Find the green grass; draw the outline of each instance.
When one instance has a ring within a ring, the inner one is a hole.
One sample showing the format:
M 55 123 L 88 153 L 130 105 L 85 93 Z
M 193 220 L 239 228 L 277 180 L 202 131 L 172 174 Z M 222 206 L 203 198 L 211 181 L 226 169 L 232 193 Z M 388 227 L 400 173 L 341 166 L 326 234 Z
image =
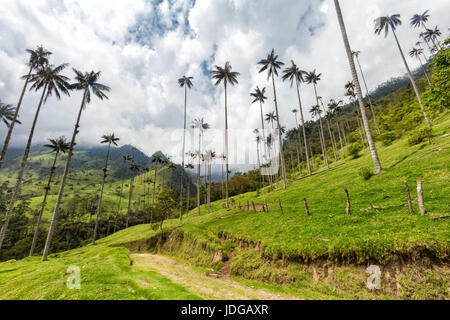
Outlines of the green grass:
M 420 259 L 423 255 L 448 263 L 450 231 L 448 219 L 432 220 L 449 214 L 450 174 L 450 137 L 439 138 L 432 144 L 427 143 L 410 147 L 405 136 L 387 148 L 377 143 L 381 162 L 384 168 L 382 173 L 365 180 L 359 175 L 360 168 L 372 167 L 371 157 L 367 150 L 356 160 L 347 159 L 344 165 L 299 181 L 290 181 L 287 191 L 281 189 L 258 196 L 255 192 L 234 197 L 235 202 L 244 204 L 249 200 L 262 204 L 265 198 L 272 204 L 269 213 L 247 212 L 232 216 L 239 209 L 221 209 L 221 200 L 212 204 L 212 213 L 208 215 L 205 205 L 201 209 L 201 216 L 197 218 L 196 209 L 189 213 L 182 222 L 173 219 L 163 224 L 166 231 L 178 229 L 197 244 L 202 243 L 211 251 L 224 249 L 218 235 L 227 234 L 233 238 L 261 244 L 265 249 L 265 256 L 279 261 L 310 262 L 326 259 L 330 263 L 362 265 L 375 261 L 384 264 L 397 260 L 399 256 L 405 259 Z M 131 267 L 127 249 L 114 246 L 158 236 L 159 232 L 144 225 L 127 229 L 99 241 L 97 246 L 89 246 L 50 257 L 50 261 L 44 263 L 35 258 L 30 258 L 17 262 L 0 263 L 0 298 L 5 299 L 169 299 L 195 298 L 193 294 L 154 273 L 135 270 Z M 254 252 L 245 257 L 244 252 L 234 260 L 232 267 L 237 272 L 247 273 L 253 262 L 255 270 L 272 277 L 289 269 L 265 266 Z M 409 182 L 413 200 L 417 199 L 414 182 L 420 178 L 424 183 L 427 214 L 422 217 L 418 212 L 418 206 L 414 203 L 415 215 L 409 215 L 406 203 L 404 180 Z M 81 265 L 84 289 L 79 292 L 65 290 L 64 282 L 67 278 L 64 271 L 72 264 Z M 430 276 L 436 286 L 431 283 L 415 296 L 407 293 L 408 297 L 430 297 L 430 291 L 445 287 L 446 281 Z M 309 276 L 305 276 L 298 287 L 286 286 L 275 290 L 302 290 L 307 297 L 316 297 L 314 288 L 308 287 Z M 434 130 L 437 137 L 450 133 L 450 114 L 437 121 Z M 321 297 L 352 297 L 342 292 L 328 287 L 321 291 Z M 352 216 L 345 215 L 346 205 L 344 187 L 349 188 L 352 206 Z M 348 285 L 353 291 L 361 289 L 360 279 L 349 278 Z M 417 283 L 408 278 L 402 280 L 406 288 L 419 288 Z M 138 279 L 155 284 L 156 290 L 140 287 Z M 311 216 L 306 217 L 303 206 L 303 197 L 308 200 Z M 360 210 L 369 208 L 371 203 L 380 208 L 380 212 Z M 348 270 L 339 271 L 345 281 Z M 283 205 L 283 215 L 278 205 L 279 198 Z M 300 272 L 292 270 L 294 275 L 303 276 Z M 363 297 L 373 297 L 364 292 Z M 268 287 L 274 284 L 259 284 Z M 383 295 L 377 298 L 391 298 Z

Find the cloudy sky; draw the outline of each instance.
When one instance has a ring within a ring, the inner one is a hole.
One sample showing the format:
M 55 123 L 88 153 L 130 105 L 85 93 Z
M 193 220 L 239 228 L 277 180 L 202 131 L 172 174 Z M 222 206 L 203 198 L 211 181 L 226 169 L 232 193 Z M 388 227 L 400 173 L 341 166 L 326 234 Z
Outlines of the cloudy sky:
M 51 60 L 54 65 L 66 63 L 82 71 L 102 71 L 101 82 L 111 87 L 110 100 L 103 102 L 94 99 L 83 115 L 79 144 L 98 145 L 100 135 L 113 132 L 120 137 L 123 144 L 132 144 L 149 154 L 160 150 L 174 157 L 181 148 L 180 131 L 183 125 L 184 91 L 178 87 L 177 79 L 185 74 L 194 77 L 194 88 L 188 94 L 188 122 L 203 116 L 215 131 L 208 132 L 206 138 L 218 153 L 222 153 L 220 132 L 224 127 L 224 94 L 221 87 L 215 89 L 208 70 L 229 60 L 234 70 L 240 72 L 239 85 L 229 89 L 230 153 L 236 149 L 241 153 L 246 143 L 242 137 L 260 126 L 259 106 L 251 104 L 249 93 L 257 86 L 268 87 L 268 99 L 264 108 L 266 113 L 274 110 L 271 86 L 265 75 L 258 74 L 257 62 L 266 56 L 274 47 L 280 59 L 287 64 L 293 59 L 303 70 L 310 71 L 314 69 L 323 74 L 317 90 L 324 100 L 343 98 L 343 86 L 351 77 L 332 0 L 153 0 L 0 0 L 0 100 L 16 105 L 23 83 L 19 77 L 27 72 L 25 50 L 41 44 L 54 53 Z M 405 52 L 413 48 L 420 30 L 409 28 L 409 20 L 413 14 L 430 9 L 430 26 L 438 26 L 447 36 L 450 2 L 442 0 L 364 0 L 340 0 L 348 31 L 352 49 L 362 51 L 360 58 L 371 90 L 391 77 L 404 74 L 404 67 L 392 37 L 374 36 L 373 21 L 377 16 L 400 13 L 403 23 L 397 32 Z M 59 101 L 52 97 L 43 108 L 34 141 L 41 144 L 48 138 L 71 135 L 82 94 L 75 92 Z M 31 92 L 26 94 L 20 118 L 24 125 L 17 127 L 13 140 L 14 145 L 25 144 L 40 94 Z M 290 110 L 296 106 L 296 95 L 289 85 L 277 79 L 281 124 L 289 128 L 295 126 L 295 120 Z M 301 88 L 305 110 L 314 105 L 313 88 L 302 84 Z M 0 129 L 0 140 L 4 140 L 5 130 L 4 125 Z M 417 63 L 408 57 L 408 62 L 415 68 Z M 67 68 L 66 75 L 72 77 L 72 70 Z M 236 139 L 238 147 L 233 147 Z

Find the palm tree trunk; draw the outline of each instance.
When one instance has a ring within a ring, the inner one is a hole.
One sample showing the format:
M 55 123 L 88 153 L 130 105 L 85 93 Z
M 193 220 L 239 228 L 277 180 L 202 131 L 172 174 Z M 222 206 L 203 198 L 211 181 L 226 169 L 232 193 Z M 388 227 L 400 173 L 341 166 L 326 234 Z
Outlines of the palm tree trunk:
M 157 170 L 158 170 L 157 166 L 157 162 L 155 162 L 155 172 L 154 177 L 153 190 L 153 194 L 152 205 L 154 205 L 155 201 L 156 186 L 157 174 Z
M 306 159 L 309 175 L 313 174 L 312 173 L 311 169 L 310 160 L 308 152 L 308 144 L 305 126 L 303 110 L 302 109 L 302 103 L 300 93 L 298 80 L 296 79 L 297 96 L 298 96 L 299 107 L 301 119 L 302 128 L 303 132 L 304 143 L 305 149 Z
M 279 113 L 278 108 L 277 96 L 274 78 L 274 74 L 272 71 L 272 80 L 274 95 L 275 108 L 277 117 L 278 133 L 279 149 L 280 147 L 279 153 L 280 157 L 281 167 L 283 178 L 283 188 L 287 190 L 287 179 L 286 174 L 284 157 L 283 150 L 282 137 L 280 121 Z
M 198 155 L 198 159 L 197 178 L 197 208 L 198 216 L 200 216 L 201 197 L 200 192 L 201 182 L 200 178 L 201 174 L 201 130 L 203 129 L 199 128 L 199 147 L 197 157 Z
M 374 121 L 375 127 L 378 135 L 382 134 L 381 133 L 379 127 L 377 123 L 376 116 L 373 106 L 368 88 L 363 71 L 358 56 L 356 56 L 356 59 L 362 76 L 363 82 L 365 86 L 366 91 L 369 102 L 370 107 Z
M 295 114 L 294 113 L 296 124 L 296 128 L 298 131 L 296 147 L 297 155 L 297 159 L 299 167 L 299 173 L 301 177 L 302 171 L 301 173 L 301 168 L 300 153 L 302 153 L 301 146 L 301 142 L 300 129 L 298 123 L 297 115 Z M 295 171 L 294 169 L 293 172 Z
M 425 76 L 426 76 L 427 80 L 429 85 L 431 86 L 431 82 L 429 77 L 427 73 L 421 60 L 420 56 L 418 56 L 418 61 L 419 59 L 420 64 Z
M 207 193 L 208 210 L 208 215 L 211 211 L 211 165 L 212 164 L 208 163 L 208 188 Z
M 22 159 L 20 171 L 19 171 L 16 184 L 12 194 L 11 198 L 7 212 L 5 216 L 5 221 L 0 231 L 0 253 L 7 228 L 12 214 L 14 209 L 15 203 L 20 193 L 21 186 L 25 169 L 30 151 L 33 137 L 37 122 L 47 89 L 48 85 L 46 84 L 44 87 L 40 101 L 37 109 L 35 115 L 34 119 L 29 136 L 26 148 Z
M 117 214 L 116 221 L 117 220 L 118 216 L 119 217 L 121 209 L 121 202 L 123 194 L 124 181 L 122 179 L 121 193 L 120 191 L 119 201 Z M 116 222 L 115 224 L 116 226 L 117 221 Z M 114 230 L 116 230 L 115 227 Z M 115 234 L 115 231 L 114 232 Z
M 185 84 L 185 95 L 184 116 L 184 126 L 183 137 L 182 158 L 182 166 L 180 184 L 180 221 L 182 221 L 183 207 L 183 202 L 182 204 L 183 198 L 183 187 L 184 177 L 185 157 L 185 148 L 187 121 L 187 87 Z
M 104 189 L 105 182 L 107 175 L 108 163 L 110 152 L 111 143 L 109 143 L 108 148 L 104 171 L 101 188 L 99 200 L 97 208 L 96 220 L 95 225 L 93 239 L 93 244 L 95 244 L 98 228 L 98 223 L 99 217 L 101 214 Z
M 45 189 L 45 192 L 41 208 L 36 225 L 34 233 L 31 247 L 29 255 L 30 257 L 33 255 L 38 236 L 39 229 L 40 227 L 41 221 L 47 201 L 48 195 L 50 190 L 52 179 L 56 169 L 56 163 L 59 153 L 59 151 L 57 151 L 50 171 L 50 175 L 48 181 L 48 183 Z
M 33 67 L 30 67 L 29 73 L 28 74 L 22 91 L 20 97 L 19 101 L 16 107 L 15 113 L 8 130 L 2 149 L 0 157 L 0 168 L 2 167 L 3 161 L 5 157 L 9 144 L 15 124 L 18 117 L 20 108 L 25 94 L 31 73 L 32 73 Z
M 345 154 L 343 141 L 342 137 L 341 130 L 339 123 L 339 121 L 337 118 L 336 120 L 338 128 L 338 131 L 340 142 L 342 154 L 342 157 L 343 155 L 342 159 L 345 159 Z
M 356 88 L 357 93 L 364 124 L 367 134 L 369 142 L 369 145 L 375 169 L 375 173 L 377 174 L 381 173 L 382 169 L 379 159 L 378 154 L 372 134 L 369 121 L 367 117 L 363 98 L 362 93 L 353 58 L 352 50 L 351 50 L 342 14 L 338 0 L 334 0 L 335 5 L 338 18 L 348 59 L 350 66 L 351 71 Z
M 328 157 L 327 155 L 326 144 L 324 136 L 322 121 L 322 119 L 320 114 L 319 112 L 318 118 L 319 116 L 320 129 L 320 133 L 322 142 L 322 146 L 323 156 L 327 166 L 329 169 Z M 314 88 L 317 104 L 319 107 L 320 109 L 320 107 L 317 90 L 316 86 L 314 83 Z
M 191 182 L 190 177 L 191 176 L 187 175 L 187 200 L 186 198 L 187 202 L 187 212 L 189 212 L 190 206 L 190 188 Z
M 228 188 L 229 180 L 229 164 L 228 143 L 228 119 L 227 92 L 227 82 L 225 79 L 224 83 L 225 97 L 225 146 L 226 166 L 226 181 L 225 188 L 226 200 L 226 204 L 227 210 L 229 207 L 229 186 Z
M 392 30 L 399 50 L 403 61 L 405 66 L 412 85 L 419 103 L 420 109 L 422 110 L 423 114 L 428 126 L 431 128 L 432 124 L 430 120 L 427 115 L 426 111 L 422 103 L 421 97 L 411 72 L 404 55 L 395 31 L 396 30 Z
M 60 187 L 50 226 L 42 258 L 42 261 L 46 261 L 49 251 L 52 239 L 53 234 L 55 230 L 59 208 L 60 207 L 64 191 L 64 189 L 67 178 L 69 172 L 70 164 L 73 154 L 73 150 L 75 145 L 76 137 L 79 131 L 81 117 L 85 104 L 86 98 L 88 91 L 88 87 L 84 93 L 82 101 L 73 134 L 70 146 L 62 179 Z

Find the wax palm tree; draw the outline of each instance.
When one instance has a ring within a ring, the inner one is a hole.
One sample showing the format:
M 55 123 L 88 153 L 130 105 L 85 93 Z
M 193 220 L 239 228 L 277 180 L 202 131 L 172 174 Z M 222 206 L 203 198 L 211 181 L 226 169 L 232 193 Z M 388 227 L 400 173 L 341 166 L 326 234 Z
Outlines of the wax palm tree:
M 344 22 L 341 9 L 338 0 L 334 0 L 337 15 L 340 27 L 345 48 L 348 60 L 354 83 L 356 84 L 356 91 L 358 98 L 359 103 L 364 125 L 367 133 L 371 154 L 375 169 L 375 173 L 378 174 L 381 172 L 382 168 L 379 159 L 378 154 L 373 137 L 368 118 L 366 113 L 363 96 L 355 65 L 353 57 Z
M 151 162 L 153 163 L 155 167 L 154 171 L 153 188 L 153 193 L 152 204 L 153 206 L 155 202 L 156 186 L 158 169 L 158 165 L 164 163 L 164 159 L 161 157 L 157 155 L 155 155 L 152 160 Z
M 357 97 L 355 91 L 355 87 L 354 83 L 350 81 L 350 82 L 347 83 L 345 87 L 347 90 L 345 94 L 345 96 L 349 97 L 350 103 L 354 104 L 357 121 L 358 127 L 360 134 L 362 145 L 365 149 L 366 146 L 365 139 L 364 140 L 365 134 L 364 135 L 363 132 L 358 110 L 356 105 Z
M 431 86 L 431 82 L 425 69 L 421 59 L 421 55 L 423 55 L 423 49 L 413 48 L 409 53 L 410 56 L 416 58 L 419 62 L 421 66 L 423 72 L 427 79 L 429 85 Z
M 397 26 L 401 25 L 400 14 L 394 14 L 396 15 L 380 17 L 375 20 L 375 33 L 380 35 L 383 30 L 385 31 L 385 37 L 387 37 L 390 29 L 393 34 L 405 66 L 412 85 L 414 89 L 416 95 L 421 109 L 423 113 L 425 119 L 429 127 L 433 127 L 432 126 L 431 122 L 427 115 L 425 108 L 422 103 L 421 97 L 412 74 L 409 67 L 404 55 L 395 31 Z
M 53 177 L 56 170 L 56 164 L 58 157 L 60 153 L 64 153 L 64 154 L 68 151 L 70 146 L 65 137 L 61 137 L 57 139 L 50 139 L 49 141 L 50 143 L 45 145 L 45 147 L 50 149 L 55 155 L 50 171 L 48 182 L 45 188 L 45 192 L 35 229 L 29 256 L 33 255 L 38 236 L 38 234 L 43 214 L 46 206 L 48 195 L 50 190 Z
M 313 118 L 316 117 L 319 119 L 320 119 L 320 126 L 321 124 L 321 118 L 322 110 L 321 110 L 319 105 L 316 105 L 312 107 L 311 106 L 310 113 L 313 117 Z M 326 158 L 324 146 L 322 136 L 321 126 L 319 129 L 319 135 L 321 146 L 324 162 Z M 326 163 L 327 165 L 328 167 L 328 163 Z
M 16 110 L 12 105 L 8 105 L 3 103 L 0 100 L 0 121 L 4 123 L 7 127 L 8 128 L 10 128 L 13 121 L 14 121 L 14 117 Z M 15 122 L 21 124 L 21 122 L 20 121 L 16 119 Z
M 274 126 L 274 122 L 277 121 L 278 117 L 276 116 L 275 112 L 271 112 L 265 115 L 265 121 L 270 124 L 271 124 L 273 130 Z
M 376 116 L 371 99 L 370 94 L 365 78 L 364 73 L 359 60 L 360 51 L 353 51 L 352 53 L 354 57 L 355 57 L 360 70 L 360 71 L 363 81 L 366 91 L 367 96 L 372 114 L 374 122 L 375 127 L 378 135 L 382 134 L 381 133 L 377 122 Z
M 202 157 L 201 146 L 202 136 L 206 130 L 210 129 L 210 128 L 209 124 L 205 122 L 204 118 L 198 118 L 193 121 L 193 125 L 192 128 L 200 130 L 199 131 L 199 147 L 197 151 L 192 155 L 198 159 L 197 176 L 197 206 L 198 216 L 200 216 L 200 207 L 201 203 L 200 198 L 200 191 L 201 183 L 200 179 L 201 173 L 201 163 Z M 229 162 L 226 159 L 227 163 Z M 228 172 L 227 175 L 228 177 Z
M 411 26 L 415 28 L 420 27 L 426 28 L 426 22 L 427 22 L 430 15 L 428 14 L 429 10 L 427 10 L 422 14 L 416 14 L 411 18 L 410 22 Z
M 297 115 L 300 112 L 295 108 L 290 111 L 293 113 L 296 123 L 296 129 L 297 133 L 298 133 L 296 138 L 293 138 L 297 140 L 296 146 L 297 156 L 297 161 L 299 166 L 300 174 L 301 176 L 301 169 L 300 154 L 302 154 L 302 159 L 303 157 L 302 151 L 301 144 L 300 127 L 299 127 Z
M 191 175 L 187 174 L 187 197 L 186 195 L 187 203 L 187 211 L 189 211 L 190 207 L 190 185 L 191 183 L 190 176 Z M 186 171 L 187 170 L 193 170 L 195 168 L 193 164 L 189 163 L 185 166 Z
M 69 96 L 69 80 L 70 79 L 60 74 L 68 65 L 64 64 L 57 67 L 50 65 L 46 66 L 30 76 L 30 82 L 34 84 L 30 88 L 30 90 L 38 91 L 42 89 L 42 94 L 34 118 L 23 157 L 18 175 L 16 184 L 13 190 L 9 206 L 5 217 L 5 221 L 0 232 L 0 252 L 9 221 L 14 209 L 15 203 L 19 195 L 23 177 L 25 170 L 33 138 L 40 112 L 42 106 L 47 102 L 48 98 L 54 94 L 59 101 L 61 98 L 61 93 Z
M 184 127 L 183 136 L 182 159 L 182 166 L 180 182 L 180 222 L 182 219 L 182 212 L 183 208 L 182 204 L 183 194 L 184 170 L 185 162 L 185 144 L 187 125 L 187 89 L 191 89 L 193 86 L 193 82 L 192 84 L 193 77 L 190 77 L 184 76 L 178 80 L 179 86 L 184 89 Z
M 279 77 L 278 76 L 278 71 L 285 63 L 278 61 L 278 57 L 275 52 L 273 48 L 271 52 L 266 59 L 262 59 L 258 64 L 262 67 L 259 72 L 260 73 L 267 71 L 268 78 L 267 79 L 268 81 L 271 77 L 273 87 L 275 108 L 277 119 L 278 128 L 281 128 L 280 123 L 280 119 L 278 107 L 277 94 L 275 83 L 275 76 Z M 283 178 L 283 185 L 285 190 L 287 187 L 287 181 L 283 151 L 282 146 L 283 146 L 282 141 L 282 136 L 279 131 L 278 139 L 280 151 L 279 153 Z
M 83 73 L 73 68 L 76 82 L 70 86 L 75 90 L 83 91 L 83 96 L 76 122 L 72 137 L 70 148 L 67 159 L 56 203 L 54 210 L 52 219 L 42 259 L 44 262 L 47 258 L 56 224 L 59 209 L 62 199 L 71 161 L 73 154 L 73 150 L 76 143 L 76 137 L 79 132 L 81 118 L 82 112 L 91 101 L 91 94 L 97 96 L 100 100 L 109 99 L 104 92 L 109 92 L 110 88 L 97 82 L 100 77 L 101 73 L 92 71 L 90 72 Z
M 134 156 L 129 160 L 130 162 L 130 180 L 129 195 L 127 212 L 126 223 L 126 228 L 130 227 L 129 226 L 129 219 L 131 211 L 131 206 L 133 194 L 135 176 L 137 175 L 140 170 L 140 169 L 139 165 L 134 162 Z
M 207 179 L 207 185 L 208 183 L 207 190 L 207 195 L 208 211 L 208 215 L 211 211 L 211 169 L 212 163 L 216 157 L 216 153 L 215 152 L 211 150 L 207 150 L 205 154 L 205 159 L 207 163 L 208 168 Z
M 224 173 L 224 164 L 226 160 L 226 156 L 223 154 L 219 155 L 219 157 L 221 161 L 222 177 L 221 181 L 222 195 L 221 199 L 223 202 L 224 198 L 224 182 L 225 178 Z
M 25 80 L 25 83 L 20 96 L 19 101 L 16 108 L 13 116 L 11 120 L 11 124 L 9 127 L 2 149 L 0 157 L 0 168 L 1 168 L 6 154 L 15 124 L 16 123 L 21 123 L 17 121 L 19 113 L 28 84 L 29 84 L 32 73 L 48 65 L 48 58 L 52 53 L 48 51 L 41 46 L 38 46 L 36 50 L 32 50 L 28 49 L 26 51 L 29 55 L 29 60 L 27 64 L 29 68 L 29 73 L 25 76 L 21 78 Z
M 335 158 L 335 161 L 338 161 L 338 154 L 335 139 L 334 141 L 334 136 L 332 132 L 330 123 L 329 118 L 327 115 L 327 111 L 326 110 L 323 101 L 323 99 L 320 95 L 318 98 L 322 106 L 324 114 L 325 114 L 325 119 L 327 123 L 330 139 L 332 143 L 332 147 Z
M 320 110 L 319 101 L 319 97 L 317 91 L 317 85 L 320 80 L 321 80 L 321 75 L 323 74 L 317 74 L 315 69 L 312 72 L 306 73 L 305 79 L 306 83 L 311 84 L 313 85 L 317 104 L 318 105 Z M 320 124 L 320 131 L 319 133 L 321 137 L 322 153 L 323 151 L 324 160 L 327 166 L 328 167 L 329 167 L 327 151 L 324 135 L 321 116 L 320 113 L 318 116 Z
M 341 101 L 337 102 L 333 99 L 331 99 L 328 105 L 329 109 L 329 111 L 332 115 L 332 116 L 336 118 L 336 123 L 338 128 L 338 132 L 340 141 L 341 148 L 343 159 L 345 158 L 344 143 L 343 145 L 342 133 L 340 125 L 338 116 L 342 109 L 340 106 L 340 104 L 344 103 Z
M 219 86 L 222 82 L 224 84 L 225 96 L 225 146 L 226 164 L 226 205 L 229 209 L 229 193 L 228 189 L 229 175 L 228 140 L 228 102 L 227 98 L 228 83 L 232 86 L 237 85 L 238 81 L 237 79 L 240 74 L 239 72 L 233 72 L 231 64 L 228 61 L 223 68 L 219 66 L 215 66 L 215 70 L 212 71 L 212 77 L 215 82 L 215 86 Z
M 100 194 L 99 200 L 97 208 L 96 219 L 94 230 L 93 239 L 93 244 L 95 244 L 97 234 L 99 217 L 101 214 L 103 197 L 105 180 L 106 180 L 107 176 L 108 166 L 111 146 L 112 144 L 116 146 L 118 145 L 117 143 L 120 139 L 116 137 L 114 133 L 110 135 L 106 135 L 102 136 L 102 139 L 101 144 L 108 144 L 107 155 L 106 154 L 105 166 L 103 169 L 103 175 Z
M 441 35 L 441 33 L 437 26 L 433 29 L 426 29 L 425 33 L 424 34 L 424 39 L 427 41 L 431 41 L 433 44 L 434 48 L 439 49 L 441 49 L 441 47 L 439 44 L 438 37 L 442 36 Z
M 263 103 L 264 105 L 265 101 L 267 98 L 265 95 L 266 88 L 263 88 L 262 90 L 258 87 L 257 86 L 254 92 L 250 94 L 254 99 L 255 100 L 251 103 L 253 104 L 257 102 L 259 102 L 260 106 L 260 108 L 262 131 L 263 139 L 265 139 L 265 129 L 263 111 Z M 266 154 L 266 149 L 265 152 Z
M 303 76 L 307 73 L 306 72 L 298 68 L 294 61 L 291 61 L 292 65 L 291 67 L 284 70 L 283 81 L 289 80 L 291 83 L 291 88 L 295 81 L 296 87 L 298 100 L 300 113 L 300 117 L 302 126 L 304 142 L 306 158 L 309 176 L 312 174 L 310 163 L 308 148 L 308 144 L 306 132 L 305 125 L 303 110 L 300 92 L 300 84 L 305 81 Z M 297 125 L 298 128 L 298 122 Z M 297 117 L 296 120 L 297 122 Z

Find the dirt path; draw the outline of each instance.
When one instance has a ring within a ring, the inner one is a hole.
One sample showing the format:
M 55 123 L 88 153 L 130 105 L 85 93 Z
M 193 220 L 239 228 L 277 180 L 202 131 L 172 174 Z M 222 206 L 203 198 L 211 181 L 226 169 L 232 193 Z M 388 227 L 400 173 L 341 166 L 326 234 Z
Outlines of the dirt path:
M 141 269 L 149 269 L 157 272 L 161 275 L 168 278 L 172 281 L 187 288 L 191 292 L 207 300 L 301 300 L 298 298 L 274 293 L 264 290 L 251 288 L 240 283 L 226 278 L 216 278 L 208 276 L 204 273 L 196 270 L 175 260 L 163 256 L 148 254 L 133 254 L 131 256 L 135 265 Z

